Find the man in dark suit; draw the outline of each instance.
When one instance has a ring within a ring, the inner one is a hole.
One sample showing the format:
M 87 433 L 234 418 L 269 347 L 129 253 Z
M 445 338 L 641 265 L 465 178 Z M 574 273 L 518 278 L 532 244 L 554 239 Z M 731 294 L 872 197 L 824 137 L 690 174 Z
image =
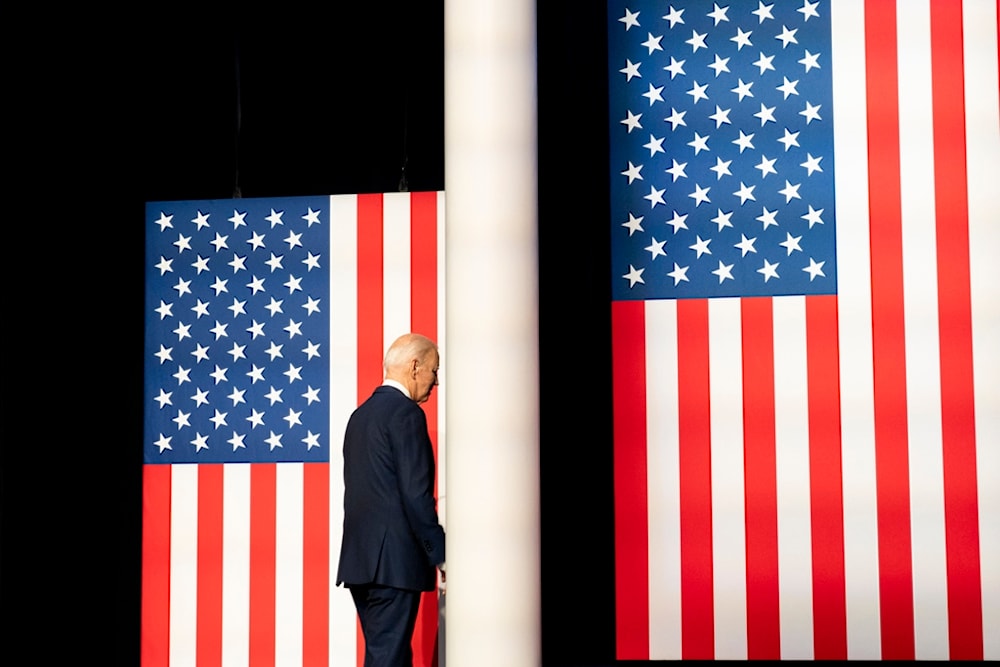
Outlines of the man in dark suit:
M 439 355 L 435 342 L 419 334 L 405 334 L 390 346 L 384 359 L 385 382 L 351 415 L 344 438 L 344 526 L 337 581 L 350 589 L 359 617 L 365 641 L 365 667 L 412 667 L 411 640 L 420 601 L 420 592 L 434 590 L 437 582 L 436 567 L 445 576 L 445 533 L 439 522 L 434 493 L 435 461 L 424 412 L 418 405 L 428 399 L 437 382 Z

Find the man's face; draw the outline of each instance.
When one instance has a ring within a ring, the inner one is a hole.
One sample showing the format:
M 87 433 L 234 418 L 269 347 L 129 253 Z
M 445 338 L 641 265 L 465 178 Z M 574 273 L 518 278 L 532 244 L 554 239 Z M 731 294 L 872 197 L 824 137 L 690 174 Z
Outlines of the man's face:
M 438 384 L 437 374 L 439 366 L 439 353 L 435 350 L 431 350 L 425 357 L 422 363 L 418 366 L 417 373 L 415 380 L 416 386 L 416 390 L 414 394 L 414 399 L 418 404 L 426 402 L 430 396 L 434 386 Z

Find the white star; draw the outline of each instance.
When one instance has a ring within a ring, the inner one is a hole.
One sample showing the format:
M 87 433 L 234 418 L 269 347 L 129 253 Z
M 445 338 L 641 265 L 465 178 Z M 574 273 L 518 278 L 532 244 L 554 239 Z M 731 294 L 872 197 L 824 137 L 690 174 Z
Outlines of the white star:
M 786 232 L 786 240 L 778 244 L 786 248 L 788 257 L 794 251 L 802 252 L 799 242 L 803 236 L 792 237 L 791 234 Z
M 166 348 L 160 343 L 160 350 L 153 355 L 159 357 L 161 366 L 165 361 L 173 361 L 171 354 L 173 348 Z
M 714 63 L 707 66 L 715 71 L 716 79 L 720 74 L 722 72 L 728 72 L 730 71 L 727 64 L 731 58 L 722 58 L 716 53 Z
M 807 101 L 805 109 L 798 114 L 805 116 L 807 125 L 813 120 L 822 120 L 819 114 L 820 105 L 813 106 L 812 104 Z
M 721 157 L 717 157 L 717 161 L 715 166 L 708 168 L 717 173 L 717 180 L 720 180 L 723 175 L 732 175 L 732 174 L 729 168 L 733 160 L 722 161 Z
M 234 453 L 238 448 L 245 448 L 244 438 L 245 436 L 234 431 L 233 430 L 233 435 L 227 442 L 233 446 Z
M 312 314 L 320 312 L 319 304 L 319 300 L 309 296 L 306 303 L 301 306 L 307 310 L 307 315 L 312 315 Z
M 638 27 L 639 23 L 637 19 L 639 12 L 630 12 L 626 7 L 624 17 L 619 18 L 618 21 L 624 23 L 626 32 L 633 26 Z
M 182 278 L 178 278 L 178 283 L 172 288 L 178 291 L 178 297 L 182 296 L 186 293 L 192 293 L 190 288 L 191 280 L 183 280 Z
M 221 276 L 216 276 L 214 283 L 210 286 L 215 292 L 216 297 L 223 292 L 228 292 L 227 286 L 228 280 L 221 279 Z
M 199 433 L 196 433 L 196 437 L 190 441 L 190 444 L 194 445 L 196 453 L 202 449 L 208 449 L 207 438 L 209 437 L 206 435 L 204 436 Z
M 642 127 L 639 120 L 643 114 L 634 115 L 629 109 L 627 112 L 627 118 L 619 122 L 626 125 L 628 128 L 627 132 L 630 133 L 634 129 Z
M 651 208 L 655 208 L 657 204 L 665 204 L 663 198 L 663 194 L 665 191 L 665 189 L 657 190 L 655 187 L 651 186 L 651 191 L 649 195 L 644 196 L 644 198 L 650 201 Z
M 254 384 L 258 381 L 264 381 L 263 372 L 264 369 L 253 364 L 251 371 L 247 372 L 246 376 L 251 378 L 252 384 Z
M 708 13 L 707 16 L 714 18 L 714 25 L 717 26 L 720 22 L 724 21 L 728 22 L 729 20 L 726 14 L 728 10 L 728 6 L 724 8 L 720 8 L 716 3 L 713 3 L 714 8 L 712 12 Z
M 784 137 L 777 140 L 784 144 L 786 153 L 791 146 L 800 147 L 797 139 L 799 132 L 792 133 L 785 127 L 784 133 Z
M 817 2 L 811 3 L 807 0 L 804 0 L 803 7 L 797 10 L 803 14 L 804 18 L 804 22 L 807 22 L 809 17 L 819 17 L 819 13 L 815 10 L 819 3 Z
M 179 341 L 187 337 L 191 337 L 191 334 L 189 332 L 191 325 L 186 325 L 180 321 L 177 328 L 173 330 L 173 333 L 177 334 Z
M 244 395 L 247 390 L 241 390 L 234 387 L 233 391 L 226 397 L 232 400 L 234 406 L 240 403 L 245 403 Z
M 259 248 L 266 247 L 264 241 L 265 235 L 259 233 L 254 230 L 252 237 L 245 242 L 251 245 L 254 251 Z
M 824 209 L 815 210 L 810 204 L 807 214 L 801 216 L 803 219 L 808 221 L 810 230 L 815 224 L 824 224 L 820 216 L 823 213 Z
M 763 75 L 766 70 L 776 70 L 772 63 L 774 56 L 766 56 L 761 52 L 758 60 L 754 61 L 753 65 L 756 65 L 760 70 L 759 74 Z
M 641 225 L 644 216 L 635 217 L 630 211 L 628 221 L 621 224 L 628 229 L 630 238 L 636 231 L 644 231 Z
M 643 145 L 643 147 L 649 149 L 651 158 L 656 152 L 665 152 L 662 146 L 663 138 L 657 138 L 651 134 L 650 137 L 650 141 L 646 144 Z
M 185 369 L 178 365 L 178 371 L 173 375 L 178 381 L 178 387 L 185 382 L 190 382 L 189 373 L 190 375 L 190 369 Z
M 780 278 L 777 272 L 778 263 L 770 264 L 767 259 L 764 259 L 764 265 L 756 272 L 763 274 L 765 284 L 772 277 L 776 279 Z
M 752 114 L 756 117 L 760 118 L 762 128 L 768 121 L 772 122 L 776 122 L 773 113 L 777 107 L 767 107 L 761 102 L 761 109 L 758 113 Z
M 314 402 L 320 402 L 319 393 L 320 389 L 316 388 L 312 388 L 310 384 L 305 393 L 300 395 L 307 400 L 307 405 L 310 405 Z
M 642 278 L 643 269 L 637 269 L 632 265 L 630 264 L 628 273 L 622 276 L 622 278 L 628 279 L 630 283 L 628 287 L 632 288 L 637 283 L 645 284 Z
M 651 261 L 655 259 L 658 255 L 666 256 L 666 252 L 662 249 L 666 241 L 657 241 L 653 236 L 651 245 L 647 246 L 645 249 L 651 253 Z
M 818 61 L 819 54 L 812 54 L 806 49 L 804 57 L 796 62 L 803 64 L 807 73 L 813 68 L 820 68 Z
M 740 248 L 742 252 L 741 256 L 745 257 L 748 252 L 756 253 L 756 249 L 754 248 L 754 244 L 757 238 L 747 239 L 745 235 L 741 234 L 741 242 L 733 246 L 737 248 Z
M 245 220 L 246 212 L 239 212 L 234 209 L 233 216 L 228 219 L 233 225 L 235 229 L 241 226 L 246 226 Z
M 627 58 L 625 67 L 618 71 L 626 75 L 626 81 L 630 81 L 633 77 L 637 77 L 641 78 L 641 75 L 638 69 L 641 63 L 633 63 Z
M 245 330 L 251 334 L 253 340 L 260 336 L 264 335 L 263 329 L 264 325 L 263 323 L 259 323 L 255 320 L 253 320 L 252 325 Z
M 720 259 L 718 268 L 711 272 L 719 277 L 719 284 L 721 284 L 727 279 L 734 280 L 731 271 L 734 265 L 732 264 L 726 265 Z
M 164 450 L 168 449 L 172 450 L 170 443 L 171 437 L 166 437 L 161 432 L 157 441 L 153 442 L 155 446 L 159 447 L 159 453 L 162 454 Z
M 697 81 L 694 81 L 692 89 L 686 92 L 693 97 L 692 104 L 696 104 L 701 99 L 707 100 L 708 97 L 705 91 L 709 85 L 700 85 Z
M 245 352 L 246 345 L 240 345 L 234 341 L 232 348 L 228 352 L 233 358 L 234 363 L 239 359 L 246 358 Z
M 686 74 L 683 67 L 685 60 L 677 61 L 672 55 L 670 59 L 671 60 L 670 65 L 664 67 L 663 69 L 670 72 L 671 76 L 671 80 L 675 78 L 676 75 L 680 74 L 684 75 Z
M 681 229 L 688 229 L 686 222 L 687 214 L 680 215 L 675 209 L 672 219 L 665 222 L 674 228 L 674 235 Z
M 708 196 L 708 192 L 711 188 L 702 188 L 697 184 L 695 184 L 695 191 L 689 194 L 688 196 L 694 199 L 696 208 L 702 203 L 711 201 Z
M 295 411 L 290 408 L 288 415 L 282 418 L 288 422 L 288 427 L 290 428 L 296 425 L 302 425 L 300 418 L 302 411 Z
M 712 254 L 708 246 L 712 239 L 702 240 L 699 234 L 696 237 L 696 243 L 688 247 L 696 252 L 696 258 L 700 258 L 704 254 Z
M 190 241 L 191 237 L 186 237 L 181 234 L 179 234 L 178 240 L 172 244 L 177 246 L 179 254 L 186 250 L 191 250 Z
M 786 204 L 790 202 L 792 198 L 797 199 L 801 198 L 798 191 L 801 184 L 791 184 L 786 179 L 785 187 L 777 192 L 786 196 Z
M 178 431 L 185 426 L 190 426 L 189 419 L 191 413 L 185 413 L 179 409 L 176 417 L 172 419 L 177 425 Z
M 781 86 L 776 87 L 777 90 L 782 91 L 784 95 L 784 99 L 787 99 L 789 95 L 798 95 L 796 88 L 799 80 L 793 81 L 789 81 L 787 77 L 783 77 L 784 81 Z
M 272 252 L 269 260 L 264 263 L 271 268 L 272 274 L 275 270 L 284 268 L 282 265 L 283 256 L 280 255 L 276 255 Z
M 739 190 L 733 193 L 734 196 L 739 196 L 741 205 L 745 204 L 747 200 L 756 200 L 753 191 L 756 187 L 755 185 L 747 186 L 741 181 Z
M 155 265 L 160 271 L 161 276 L 168 272 L 173 272 L 172 265 L 172 259 L 166 259 L 161 254 L 160 262 Z
M 172 228 L 173 226 L 171 221 L 174 215 L 167 215 L 161 211 L 160 218 L 153 224 L 159 224 L 161 232 L 168 228 Z
M 673 28 L 675 24 L 684 22 L 681 16 L 685 10 L 684 9 L 676 10 L 670 5 L 668 14 L 663 16 L 662 18 L 670 22 L 670 27 Z
M 274 406 L 278 402 L 283 402 L 281 395 L 284 390 L 277 389 L 272 385 L 269 392 L 265 396 L 270 402 L 270 406 Z
M 265 309 L 269 310 L 272 318 L 277 313 L 282 313 L 283 311 L 281 307 L 283 303 L 283 300 L 277 300 L 272 296 L 269 304 L 265 306 Z
M 740 136 L 731 142 L 739 146 L 739 152 L 742 154 L 746 148 L 754 149 L 754 146 L 752 140 L 755 135 L 753 133 L 746 135 L 741 129 L 739 133 Z
M 208 222 L 209 214 L 204 214 L 199 210 L 196 217 L 191 220 L 192 223 L 194 223 L 199 231 L 203 228 L 210 226 Z
M 211 421 L 215 424 L 216 431 L 220 426 L 225 426 L 227 425 L 226 421 L 227 413 L 220 412 L 218 409 L 215 409 L 214 416 L 208 420 Z
M 260 292 L 265 291 L 264 284 L 264 278 L 259 278 L 254 275 L 251 282 L 246 284 L 245 286 L 250 289 L 254 295 Z
M 759 23 L 763 23 L 764 19 L 773 19 L 773 15 L 771 14 L 771 10 L 775 4 L 766 5 L 762 2 L 759 1 L 758 9 L 751 12 L 759 17 Z
M 780 40 L 783 44 L 782 49 L 786 48 L 789 43 L 798 43 L 795 37 L 797 29 L 789 30 L 784 24 L 782 28 L 782 33 L 776 36 L 776 39 Z
M 648 48 L 648 54 L 652 54 L 656 50 L 663 50 L 660 44 L 663 35 L 654 37 L 651 33 L 647 33 L 648 36 L 646 41 L 641 44 Z
M 718 213 L 716 217 L 711 220 L 716 223 L 718 227 L 718 231 L 720 231 L 725 227 L 733 227 L 730 219 L 733 213 L 731 212 L 724 212 L 720 209 L 718 209 Z
M 234 270 L 233 272 L 234 274 L 241 270 L 246 270 L 245 264 L 246 256 L 240 256 L 234 253 L 233 260 L 227 264 L 232 266 Z
M 679 163 L 675 160 L 672 159 L 672 167 L 665 170 L 665 172 L 671 174 L 674 182 L 680 177 L 687 177 L 685 170 L 687 163 Z
M 686 111 L 680 112 L 676 111 L 673 107 L 671 110 L 671 115 L 665 118 L 664 121 L 671 123 L 673 131 L 674 129 L 675 131 L 678 125 L 686 126 L 684 119 Z
M 307 227 L 310 227 L 314 224 L 320 224 L 319 215 L 320 211 L 315 211 L 309 207 L 307 213 L 300 217 L 304 220 L 308 222 Z
M 283 225 L 282 217 L 283 211 L 276 212 L 272 207 L 270 214 L 264 218 L 271 223 L 271 229 L 280 224 Z
M 228 368 L 222 368 L 216 364 L 214 371 L 210 373 L 210 377 L 213 377 L 216 385 L 223 381 L 228 381 L 226 374 L 228 372 Z
M 643 92 L 643 96 L 648 98 L 651 107 L 656 101 L 664 101 L 661 93 L 665 86 L 654 87 L 650 82 L 648 92 L 644 93 Z
M 674 265 L 674 269 L 666 274 L 674 279 L 674 287 L 682 281 L 690 281 L 686 275 L 689 266 L 681 267 L 675 262 Z
M 808 267 L 804 267 L 802 270 L 810 274 L 810 283 L 817 275 L 825 278 L 825 273 L 821 270 L 826 261 L 817 263 L 811 258 L 810 258 Z
M 807 160 L 799 165 L 807 169 L 807 176 L 811 176 L 814 171 L 823 171 L 819 164 L 822 157 L 814 157 L 807 153 Z
M 738 80 L 738 86 L 730 90 L 738 95 L 738 101 L 742 102 L 745 97 L 753 97 L 751 90 L 753 82 L 743 82 L 740 77 Z
M 260 412 L 253 408 L 250 416 L 245 419 L 251 423 L 251 429 L 264 425 L 263 416 L 264 418 L 264 413 Z
M 750 39 L 751 31 L 745 32 L 741 29 L 737 27 L 737 34 L 733 37 L 729 41 L 733 41 L 737 44 L 737 48 L 739 52 L 744 46 L 752 46 Z
M 627 169 L 620 173 L 628 178 L 628 184 L 631 185 L 634 180 L 643 180 L 641 173 L 642 165 L 636 166 L 629 160 Z
M 209 391 L 197 388 L 195 394 L 190 397 L 195 403 L 197 407 L 209 403 L 207 396 Z
M 685 43 L 692 45 L 692 52 L 696 52 L 700 48 L 708 48 L 704 40 L 708 33 L 700 34 L 693 30 L 692 32 L 692 36 L 689 40 L 685 40 Z
M 307 444 L 307 451 L 312 449 L 314 446 L 319 448 L 320 444 L 318 443 L 319 434 L 314 434 L 309 430 L 306 437 L 302 438 L 302 442 Z
M 282 284 L 283 286 L 288 287 L 290 295 L 296 291 L 301 291 L 302 289 L 300 284 L 302 279 L 301 278 L 297 278 L 290 274 L 289 276 L 289 280 Z
M 282 328 L 289 333 L 289 339 L 294 338 L 295 335 L 302 335 L 301 330 L 301 323 L 295 321 L 289 318 L 289 323 L 286 327 Z
M 196 319 L 200 319 L 200 317 L 209 315 L 208 308 L 209 303 L 205 302 L 204 303 L 201 299 L 197 299 L 196 304 L 190 309 L 197 314 Z
M 703 150 L 709 150 L 707 143 L 708 136 L 702 136 L 695 132 L 694 139 L 686 144 L 693 147 L 696 155 L 697 155 Z
M 307 346 L 301 350 L 306 355 L 308 360 L 321 356 L 319 350 L 319 343 L 313 343 L 311 340 L 307 342 Z
M 716 112 L 708 117 L 716 122 L 716 128 L 718 129 L 723 124 L 732 124 L 728 116 L 731 110 L 732 109 L 722 109 L 716 104 Z
M 283 348 L 283 344 L 278 344 L 272 340 L 269 347 L 265 352 L 270 356 L 270 361 L 274 362 L 275 358 L 284 357 L 280 350 Z
M 756 220 L 762 222 L 764 231 L 770 226 L 778 226 L 776 219 L 777 210 L 769 211 L 766 207 L 762 207 L 762 215 L 757 217 Z
M 233 312 L 233 318 L 241 314 L 246 314 L 244 307 L 246 303 L 246 300 L 241 301 L 234 297 L 233 304 L 227 308 Z
M 768 173 L 778 174 L 777 173 L 773 166 L 777 159 L 767 159 L 766 156 L 762 155 L 761 162 L 754 167 L 761 170 L 761 179 L 765 178 Z
M 161 387 L 159 396 L 154 398 L 154 400 L 160 403 L 160 410 L 166 405 L 172 405 L 171 397 L 173 392 L 165 392 Z
M 220 340 L 218 339 L 224 336 L 228 337 L 228 333 L 226 331 L 228 324 L 224 324 L 216 320 L 215 326 L 209 331 L 215 335 L 215 340 Z
M 314 255 L 310 252 L 307 251 L 307 258 L 300 261 L 307 266 L 307 272 L 315 268 L 318 269 L 320 268 L 319 261 L 320 255 Z
M 269 437 L 264 440 L 265 442 L 269 444 L 271 452 L 278 447 L 282 447 L 281 440 L 282 434 L 275 434 L 272 430 Z
M 200 361 L 204 360 L 208 360 L 208 354 L 209 346 L 203 346 L 199 343 L 196 343 L 196 348 L 191 353 L 196 359 L 196 363 L 200 363 Z

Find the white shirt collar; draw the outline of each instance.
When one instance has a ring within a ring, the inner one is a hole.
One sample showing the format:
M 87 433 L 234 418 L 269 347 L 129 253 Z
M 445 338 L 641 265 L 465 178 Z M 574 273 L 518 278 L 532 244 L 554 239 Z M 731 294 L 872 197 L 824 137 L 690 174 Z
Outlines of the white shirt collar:
M 386 386 L 394 387 L 400 391 L 408 398 L 412 401 L 412 397 L 406 387 L 397 381 L 390 379 L 385 379 L 382 384 Z

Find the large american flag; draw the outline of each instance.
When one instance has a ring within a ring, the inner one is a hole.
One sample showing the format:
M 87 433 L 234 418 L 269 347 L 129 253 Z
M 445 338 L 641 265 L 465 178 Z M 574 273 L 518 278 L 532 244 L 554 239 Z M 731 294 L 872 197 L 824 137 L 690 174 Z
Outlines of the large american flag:
M 363 646 L 350 593 L 335 584 L 343 515 L 342 435 L 349 415 L 382 380 L 382 358 L 387 345 L 402 332 L 417 331 L 437 340 L 444 356 L 443 192 L 421 192 L 257 199 L 151 202 L 146 207 L 146 268 L 144 480 L 141 649 L 143 667 L 163 665 L 362 665 Z M 437 665 L 438 606 L 434 592 L 424 597 L 414 641 L 416 666 Z M 438 391 L 424 406 L 438 457 L 443 454 L 443 399 Z M 438 494 L 444 494 L 443 466 L 439 466 Z
M 803 0 L 781 1 L 617 0 L 608 4 L 617 637 L 618 659 L 1000 659 L 1000 261 L 1000 127 L 996 0 Z

